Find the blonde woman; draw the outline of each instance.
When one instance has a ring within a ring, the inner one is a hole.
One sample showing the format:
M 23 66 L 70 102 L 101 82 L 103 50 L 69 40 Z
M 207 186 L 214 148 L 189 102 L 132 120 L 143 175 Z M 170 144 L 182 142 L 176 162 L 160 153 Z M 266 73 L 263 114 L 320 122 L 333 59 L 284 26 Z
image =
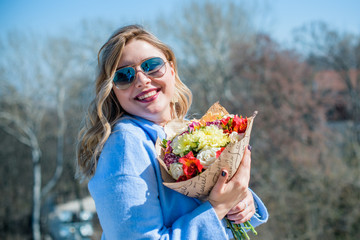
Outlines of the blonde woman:
M 158 137 L 161 139 L 165 137 L 163 127 L 166 122 L 175 118 L 184 118 L 190 106 L 192 97 L 190 90 L 182 83 L 178 75 L 175 57 L 172 50 L 150 33 L 138 25 L 130 25 L 116 31 L 98 52 L 99 70 L 96 82 L 96 96 L 90 107 L 86 123 L 80 133 L 78 149 L 78 173 L 81 177 L 89 179 L 88 188 L 95 202 L 98 215 L 103 231 L 102 239 L 228 239 L 232 237 L 222 220 L 226 217 L 236 223 L 242 223 L 250 219 L 253 227 L 266 222 L 268 216 L 266 208 L 259 198 L 248 189 L 250 174 L 251 148 L 247 149 L 236 176 L 227 183 L 228 173 L 225 168 L 211 193 L 208 201 L 202 203 L 196 199 L 185 196 L 163 186 L 161 175 L 155 152 L 155 142 Z

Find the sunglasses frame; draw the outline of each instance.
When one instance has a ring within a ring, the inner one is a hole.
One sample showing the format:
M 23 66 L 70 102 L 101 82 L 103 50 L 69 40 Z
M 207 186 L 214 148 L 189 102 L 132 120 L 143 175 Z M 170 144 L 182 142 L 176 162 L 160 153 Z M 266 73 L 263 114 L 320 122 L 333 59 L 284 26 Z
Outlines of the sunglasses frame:
M 167 71 L 166 64 L 169 61 L 163 61 L 165 60 L 160 57 L 151 57 L 144 59 L 139 63 L 121 67 L 117 69 L 116 70 L 114 74 L 113 80 L 113 83 L 117 89 L 124 90 L 128 89 L 135 81 L 137 73 L 140 72 L 141 72 L 148 77 L 152 79 L 154 79 L 162 77 L 166 72 Z M 151 59 L 160 59 L 164 62 L 163 63 L 159 69 L 157 70 L 158 72 L 161 68 L 165 67 L 164 73 L 160 76 L 157 77 L 149 76 L 147 72 L 145 72 L 141 66 L 142 64 Z M 122 86 L 118 86 L 114 80 L 116 76 L 118 70 L 122 69 L 126 69 L 124 68 L 132 68 L 135 72 L 134 77 L 133 75 L 133 80 L 127 84 Z M 140 70 L 137 69 L 138 66 L 140 66 Z

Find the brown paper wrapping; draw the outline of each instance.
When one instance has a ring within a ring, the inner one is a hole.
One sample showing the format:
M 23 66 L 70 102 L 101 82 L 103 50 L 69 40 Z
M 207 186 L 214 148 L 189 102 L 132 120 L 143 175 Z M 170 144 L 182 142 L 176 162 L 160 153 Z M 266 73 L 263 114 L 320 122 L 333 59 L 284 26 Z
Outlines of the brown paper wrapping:
M 256 110 L 253 115 L 248 118 L 247 128 L 243 137 L 239 142 L 227 144 L 227 146 L 219 157 L 212 165 L 203 172 L 195 177 L 192 178 L 185 181 L 177 182 L 170 174 L 163 160 L 164 155 L 161 147 L 160 140 L 157 141 L 156 146 L 157 153 L 164 185 L 180 193 L 190 197 L 194 197 L 199 199 L 205 201 L 211 190 L 217 181 L 222 168 L 228 169 L 229 179 L 231 179 L 236 172 L 240 164 L 244 154 L 246 146 L 249 144 L 251 131 L 252 129 L 254 119 L 257 114 Z M 188 121 L 177 120 L 169 123 L 164 129 L 168 139 L 186 130 Z M 215 103 L 199 121 L 212 121 L 229 113 L 219 104 L 219 103 Z

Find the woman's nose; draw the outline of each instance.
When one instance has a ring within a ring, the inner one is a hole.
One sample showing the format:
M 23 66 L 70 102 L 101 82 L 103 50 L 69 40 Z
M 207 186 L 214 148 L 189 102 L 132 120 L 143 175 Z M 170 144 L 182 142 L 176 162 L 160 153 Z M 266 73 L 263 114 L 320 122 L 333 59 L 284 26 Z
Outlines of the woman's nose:
M 146 85 L 150 83 L 151 81 L 151 80 L 142 70 L 136 69 L 136 74 L 135 78 L 136 77 L 135 81 L 136 81 L 135 83 L 136 87 L 141 87 Z

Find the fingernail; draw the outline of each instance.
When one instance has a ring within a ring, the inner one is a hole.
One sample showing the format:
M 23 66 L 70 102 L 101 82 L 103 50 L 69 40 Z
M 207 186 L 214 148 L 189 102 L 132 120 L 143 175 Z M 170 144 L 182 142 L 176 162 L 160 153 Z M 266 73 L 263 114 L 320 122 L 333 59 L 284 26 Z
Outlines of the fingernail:
M 249 143 L 248 148 L 251 152 L 252 148 L 252 147 Z
M 224 178 L 226 176 L 226 172 L 224 171 L 223 170 L 221 174 Z

